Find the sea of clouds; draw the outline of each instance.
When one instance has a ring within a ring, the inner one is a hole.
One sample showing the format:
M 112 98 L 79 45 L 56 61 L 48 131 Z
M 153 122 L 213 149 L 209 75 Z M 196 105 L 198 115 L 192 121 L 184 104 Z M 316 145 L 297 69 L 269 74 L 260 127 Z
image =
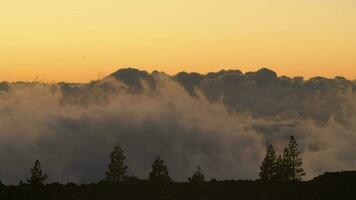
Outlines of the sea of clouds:
M 256 179 L 268 144 L 273 144 L 278 152 L 282 152 L 292 134 L 296 137 L 303 156 L 304 166 L 307 174 L 306 179 L 310 179 L 326 171 L 356 170 L 356 82 L 339 77 L 332 79 L 318 77 L 308 80 L 298 77 L 292 78 L 280 76 L 268 69 L 243 74 L 239 70 L 222 71 L 203 75 L 195 73 L 182 73 L 172 76 L 157 72 L 149 73 L 133 69 L 123 69 L 103 79 L 84 84 L 59 83 L 54 84 L 17 82 L 19 83 L 0 83 L 0 180 L 7 184 L 15 184 L 29 177 L 29 171 L 37 158 L 41 161 L 43 169 L 49 176 L 49 181 L 85 183 L 99 181 L 104 178 L 111 150 L 116 142 L 120 142 L 125 152 L 129 173 L 140 178 L 147 178 L 152 163 L 157 156 L 161 156 L 167 165 L 172 179 L 185 182 L 199 164 L 208 178 L 225 179 Z

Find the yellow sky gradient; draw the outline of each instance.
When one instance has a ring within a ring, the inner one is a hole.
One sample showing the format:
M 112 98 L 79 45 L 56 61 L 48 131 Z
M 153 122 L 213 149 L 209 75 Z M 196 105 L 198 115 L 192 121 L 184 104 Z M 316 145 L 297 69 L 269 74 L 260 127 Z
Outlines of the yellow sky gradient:
M 330 77 L 339 75 L 356 80 L 356 0 L 202 0 L 153 0 L 147 1 L 99 0 L 0 0 L 0 80 L 13 81 L 21 80 L 30 81 L 36 80 L 49 82 L 62 81 L 84 82 L 102 77 L 122 67 L 132 66 L 147 70 L 159 70 L 172 74 L 182 70 L 203 72 L 232 68 L 244 71 L 255 70 L 262 67 L 268 67 L 282 74 L 293 76 L 302 75 L 308 77 L 319 75 Z

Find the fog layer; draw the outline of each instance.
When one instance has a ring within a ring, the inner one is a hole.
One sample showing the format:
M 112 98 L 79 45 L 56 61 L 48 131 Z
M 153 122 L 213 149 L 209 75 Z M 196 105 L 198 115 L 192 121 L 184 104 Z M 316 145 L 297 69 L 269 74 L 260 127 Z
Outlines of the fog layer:
M 31 83 L 0 83 L 0 180 L 6 183 L 16 183 L 27 178 L 35 159 L 40 159 L 44 170 L 49 176 L 49 181 L 86 183 L 103 179 L 113 145 L 119 141 L 125 152 L 130 174 L 146 179 L 155 156 L 160 156 L 165 160 L 172 178 L 178 181 L 186 180 L 199 164 L 208 178 L 227 179 L 257 179 L 260 164 L 265 154 L 266 145 L 273 144 L 280 153 L 291 135 L 296 136 L 302 152 L 308 179 L 326 171 L 352 170 L 356 168 L 356 108 L 355 83 L 340 77 L 333 79 L 317 78 L 306 80 L 300 78 L 278 77 L 275 72 L 265 69 L 244 74 L 239 71 L 223 71 L 204 75 L 195 73 L 181 73 L 171 77 L 163 73 L 149 73 L 132 69 L 123 69 L 103 79 L 86 84 L 59 83 L 55 84 Z

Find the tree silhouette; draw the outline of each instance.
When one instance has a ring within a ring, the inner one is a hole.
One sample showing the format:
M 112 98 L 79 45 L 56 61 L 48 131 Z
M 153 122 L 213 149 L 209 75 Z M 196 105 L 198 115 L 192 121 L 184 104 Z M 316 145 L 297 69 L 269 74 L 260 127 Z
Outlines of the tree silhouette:
M 42 184 L 46 181 L 47 177 L 48 176 L 42 173 L 41 165 L 39 161 L 40 160 L 36 160 L 34 167 L 31 170 L 31 175 L 30 179 L 27 180 L 28 183 L 32 185 L 44 185 Z
M 127 171 L 127 167 L 124 162 L 125 158 L 123 151 L 119 143 L 116 143 L 112 152 L 111 153 L 110 158 L 110 162 L 108 166 L 108 169 L 106 173 L 106 180 L 111 183 L 118 184 L 122 182 L 125 179 Z
M 260 168 L 261 172 L 260 170 L 259 177 L 260 175 L 261 180 L 268 181 L 275 180 L 278 168 L 277 167 L 277 156 L 275 151 L 272 145 L 270 145 L 267 150 L 266 156 L 264 159 Z
M 193 175 L 192 177 L 188 179 L 190 181 L 188 182 L 194 183 L 198 183 L 205 182 L 205 177 L 201 170 L 200 165 L 199 167 L 198 165 L 197 170 Z
M 285 148 L 282 156 L 278 158 L 278 165 L 277 163 L 278 169 L 278 180 L 281 182 L 291 181 L 291 170 L 290 153 L 289 148 Z
M 303 168 L 302 167 L 303 164 L 301 154 L 299 150 L 298 151 L 298 146 L 295 138 L 293 137 L 295 136 L 291 136 L 290 139 L 288 147 L 284 154 L 284 159 L 286 163 L 286 167 L 288 180 L 297 181 L 301 181 L 303 176 L 305 176 L 305 173 Z
M 152 170 L 149 175 L 149 180 L 153 182 L 159 183 L 170 182 L 171 180 L 169 176 L 168 169 L 167 171 L 167 166 L 165 165 L 163 160 L 159 157 L 157 157 L 152 166 Z
M 280 182 L 284 182 L 286 179 L 286 175 L 285 170 L 286 172 L 285 168 L 286 168 L 285 160 L 284 160 L 282 155 L 278 155 L 276 159 L 276 174 L 274 178 L 275 181 Z

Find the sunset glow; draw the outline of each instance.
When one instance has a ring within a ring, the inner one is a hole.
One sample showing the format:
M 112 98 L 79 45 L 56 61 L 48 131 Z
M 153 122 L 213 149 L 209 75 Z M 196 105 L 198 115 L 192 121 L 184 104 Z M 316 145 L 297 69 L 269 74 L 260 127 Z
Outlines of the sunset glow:
M 23 80 L 28 81 L 38 80 L 48 82 L 63 81 L 84 82 L 97 79 L 123 67 L 131 66 L 150 71 L 157 70 L 173 74 L 180 71 L 196 71 L 201 73 L 223 69 L 239 69 L 245 72 L 263 67 L 271 68 L 281 75 L 310 77 L 318 75 L 333 77 L 339 75 L 352 79 L 356 79 L 356 0 L 275 0 L 271 1 L 263 0 L 242 1 L 238 0 L 197 0 L 193 1 L 183 0 L 178 1 L 166 0 L 136 1 L 108 0 L 95 1 L 91 0 L 63 0 L 59 1 L 37 0 L 0 0 L 0 80 L 13 81 Z

